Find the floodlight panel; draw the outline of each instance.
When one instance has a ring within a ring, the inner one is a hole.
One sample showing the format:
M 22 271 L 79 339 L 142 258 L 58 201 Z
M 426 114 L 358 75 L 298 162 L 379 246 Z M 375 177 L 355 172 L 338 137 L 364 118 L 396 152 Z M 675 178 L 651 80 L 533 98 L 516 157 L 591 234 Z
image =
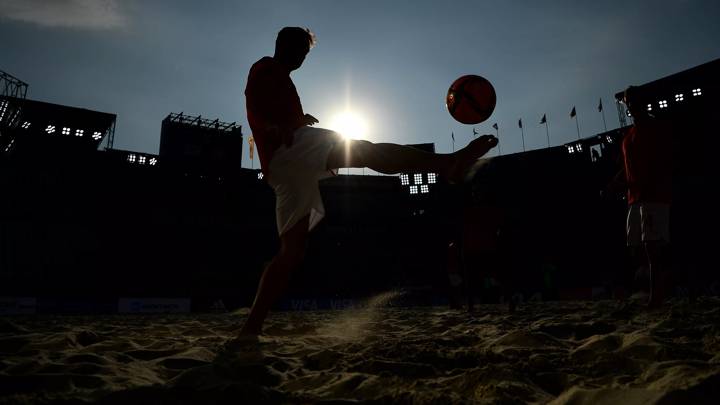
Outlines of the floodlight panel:
M 9 104 L 8 102 L 4 100 L 1 104 L 0 102 L 0 122 L 2 122 L 7 110 L 7 108 Z
M 8 145 L 5 149 L 4 151 L 7 152 L 11 149 L 14 143 L 15 139 L 12 139 Z

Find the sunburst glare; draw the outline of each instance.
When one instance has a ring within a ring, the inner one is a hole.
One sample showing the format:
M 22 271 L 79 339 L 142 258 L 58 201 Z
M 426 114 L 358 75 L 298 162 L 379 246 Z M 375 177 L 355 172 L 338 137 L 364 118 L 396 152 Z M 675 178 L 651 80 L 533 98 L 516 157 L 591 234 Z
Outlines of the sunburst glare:
M 368 128 L 367 121 L 357 112 L 347 110 L 333 116 L 329 124 L 329 129 L 336 131 L 347 139 L 363 139 L 367 136 Z

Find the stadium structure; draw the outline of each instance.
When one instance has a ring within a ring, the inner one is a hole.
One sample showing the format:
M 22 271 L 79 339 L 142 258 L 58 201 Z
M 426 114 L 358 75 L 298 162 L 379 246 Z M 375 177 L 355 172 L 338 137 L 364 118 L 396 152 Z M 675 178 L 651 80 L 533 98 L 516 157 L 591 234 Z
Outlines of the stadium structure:
M 241 168 L 243 133 L 239 124 L 172 112 L 163 121 L 159 154 L 114 149 L 115 114 L 27 99 L 27 83 L 0 71 L 0 238 L 0 297 L 34 297 L 38 312 L 116 311 L 119 297 L 189 297 L 195 310 L 219 299 L 232 306 L 250 305 L 262 270 L 277 248 L 273 193 L 257 170 Z M 610 196 L 600 193 L 619 169 L 620 142 L 632 119 L 623 107 L 621 90 L 615 98 L 622 127 L 563 145 L 479 160 L 468 183 L 452 187 L 435 173 L 403 173 L 397 176 L 340 175 L 321 182 L 327 217 L 312 234 L 307 258 L 296 274 L 283 306 L 290 307 L 289 300 L 353 298 L 391 289 L 411 290 L 414 303 L 436 304 L 447 302 L 448 243 L 459 240 L 467 257 L 485 248 L 479 235 L 487 231 L 483 215 L 500 211 L 503 219 L 494 231 L 502 272 L 512 278 L 515 292 L 547 299 L 608 297 L 609 287 L 629 271 L 625 248 L 625 201 L 622 195 Z M 717 219 L 710 206 L 712 156 L 717 150 L 717 130 L 712 119 L 718 105 L 720 59 L 640 86 L 650 110 L 671 122 L 676 148 L 672 234 L 676 267 L 695 278 L 704 277 L 701 264 L 709 257 L 709 241 L 700 228 Z M 464 265 L 464 273 L 483 273 L 482 262 Z M 432 143 L 413 146 L 433 151 Z

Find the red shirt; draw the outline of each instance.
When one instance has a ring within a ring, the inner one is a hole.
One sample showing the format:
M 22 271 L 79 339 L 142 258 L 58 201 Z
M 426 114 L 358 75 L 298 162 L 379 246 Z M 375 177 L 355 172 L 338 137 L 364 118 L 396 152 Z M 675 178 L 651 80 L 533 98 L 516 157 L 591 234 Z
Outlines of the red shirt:
M 622 143 L 622 147 L 628 191 L 627 195 L 629 204 L 644 202 L 650 202 L 671 203 L 672 189 L 672 140 L 670 130 L 655 119 L 648 118 L 644 121 L 635 123 L 626 134 Z
M 263 57 L 252 66 L 249 73 L 245 91 L 247 116 L 248 120 L 258 152 L 263 173 L 267 174 L 274 152 L 281 146 L 284 140 L 289 140 L 296 129 L 304 125 L 304 112 L 296 89 L 290 77 L 290 71 L 272 57 Z

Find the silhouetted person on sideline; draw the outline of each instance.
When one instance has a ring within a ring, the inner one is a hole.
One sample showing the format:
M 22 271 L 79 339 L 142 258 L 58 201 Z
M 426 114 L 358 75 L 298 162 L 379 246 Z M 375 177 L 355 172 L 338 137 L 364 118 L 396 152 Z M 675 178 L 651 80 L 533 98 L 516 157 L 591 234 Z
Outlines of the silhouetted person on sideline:
M 280 250 L 263 272 L 249 316 L 241 331 L 241 335 L 256 335 L 261 333 L 263 323 L 271 307 L 286 288 L 292 271 L 297 267 L 304 257 L 308 234 L 323 216 L 324 209 L 319 189 L 319 180 L 334 175 L 339 168 L 366 167 L 385 174 L 404 172 L 436 172 L 450 182 L 460 182 L 467 168 L 478 158 L 497 145 L 497 139 L 491 135 L 484 135 L 472 141 L 467 147 L 452 154 L 440 154 L 428 153 L 411 147 L 387 143 L 373 143 L 362 140 L 346 140 L 334 131 L 310 127 L 319 120 L 304 112 L 290 73 L 300 67 L 315 42 L 315 37 L 308 29 L 297 27 L 285 27 L 277 35 L 274 57 L 264 57 L 255 63 L 250 70 L 245 91 L 247 116 L 258 150 L 262 170 L 268 183 L 275 191 L 277 227 L 280 238 Z
M 508 280 L 500 269 L 498 240 L 504 217 L 504 212 L 497 202 L 493 195 L 494 191 L 485 190 L 474 204 L 464 207 L 463 214 L 463 231 L 462 248 L 463 266 L 465 270 L 465 279 L 467 295 L 467 311 L 474 311 L 474 304 L 479 296 L 485 304 L 492 302 L 491 296 L 497 294 L 504 295 L 508 286 Z M 497 291 L 498 281 L 502 291 Z
M 628 207 L 627 220 L 627 242 L 629 246 L 638 249 L 643 249 L 650 275 L 650 291 L 649 306 L 654 307 L 661 305 L 667 297 L 671 286 L 670 249 L 670 234 L 669 227 L 672 196 L 672 163 L 671 132 L 667 126 L 649 114 L 637 88 L 631 86 L 625 91 L 624 101 L 634 120 L 634 124 L 625 135 L 622 142 L 622 152 L 624 177 L 626 182 Z
M 453 240 L 449 242 L 447 249 L 447 259 L 446 268 L 448 276 L 448 283 L 449 287 L 448 292 L 449 305 L 450 309 L 462 309 L 462 303 L 461 303 L 463 294 L 462 289 L 464 283 L 461 262 L 461 255 L 457 240 Z

